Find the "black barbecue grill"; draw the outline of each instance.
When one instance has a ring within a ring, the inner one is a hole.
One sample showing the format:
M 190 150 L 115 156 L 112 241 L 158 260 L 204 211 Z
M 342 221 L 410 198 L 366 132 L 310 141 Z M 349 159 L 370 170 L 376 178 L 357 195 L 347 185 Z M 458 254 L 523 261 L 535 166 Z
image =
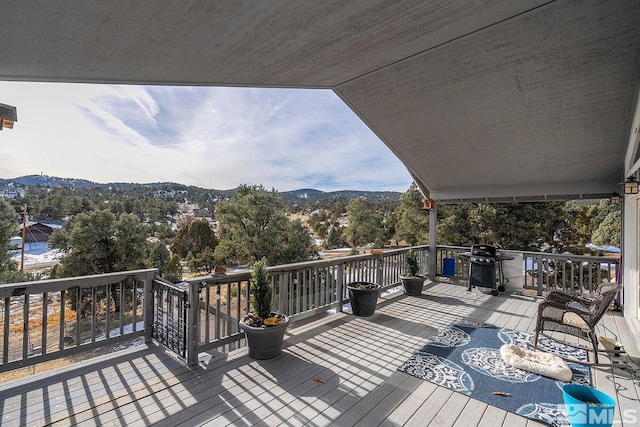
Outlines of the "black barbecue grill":
M 470 252 L 458 253 L 457 256 L 469 261 L 470 268 L 469 273 L 469 292 L 474 287 L 489 289 L 491 294 L 495 296 L 498 295 L 498 291 L 502 292 L 505 291 L 504 284 L 505 280 L 502 268 L 502 261 L 515 259 L 514 257 L 497 251 L 497 247 L 489 244 L 477 244 L 472 246 Z
M 498 291 L 496 288 L 496 258 L 497 250 L 495 246 L 486 244 L 479 244 L 471 246 L 471 253 L 469 257 L 470 264 L 469 283 L 469 291 L 474 287 L 490 289 L 492 295 L 498 295 Z
M 456 255 L 461 258 L 469 261 L 469 290 L 474 287 L 481 288 L 486 288 L 490 290 L 492 295 L 498 295 L 498 291 L 505 292 L 504 282 L 505 282 L 504 274 L 502 270 L 502 261 L 511 260 L 515 257 L 499 252 L 494 245 L 481 244 L 483 245 L 475 245 L 471 246 L 471 252 L 463 252 Z

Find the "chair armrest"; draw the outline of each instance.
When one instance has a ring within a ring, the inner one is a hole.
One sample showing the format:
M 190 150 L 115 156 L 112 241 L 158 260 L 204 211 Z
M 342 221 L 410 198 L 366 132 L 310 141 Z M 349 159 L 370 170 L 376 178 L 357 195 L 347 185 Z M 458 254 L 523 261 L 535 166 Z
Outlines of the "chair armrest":
M 572 312 L 579 314 L 589 314 L 593 305 L 598 301 L 577 296 L 573 296 L 566 293 L 554 291 L 550 293 L 544 301 L 539 304 L 539 311 L 542 312 L 545 308 L 549 307 Z
M 576 295 L 578 296 L 574 296 L 574 300 L 585 306 L 590 306 L 597 303 L 601 298 L 602 297 L 594 296 L 590 296 Z
M 590 297 L 579 295 L 575 295 L 569 294 L 565 292 L 559 291 L 551 291 L 547 296 L 543 302 L 552 301 L 558 304 L 562 304 L 577 303 L 585 307 L 589 307 L 596 303 L 599 299 L 595 297 Z
M 568 301 L 573 300 L 573 296 L 565 292 L 561 291 L 552 291 L 546 296 L 545 301 Z

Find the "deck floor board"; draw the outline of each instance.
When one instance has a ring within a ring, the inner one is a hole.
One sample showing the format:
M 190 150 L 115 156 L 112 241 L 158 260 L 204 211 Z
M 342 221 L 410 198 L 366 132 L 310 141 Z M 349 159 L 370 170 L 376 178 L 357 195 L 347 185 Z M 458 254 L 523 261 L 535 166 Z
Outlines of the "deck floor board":
M 534 422 L 398 371 L 398 367 L 425 344 L 426 338 L 452 322 L 463 320 L 490 324 L 533 333 L 539 298 L 530 296 L 502 294 L 496 297 L 476 290 L 470 292 L 463 286 L 432 282 L 419 298 L 395 294 L 383 297 L 374 316 L 362 319 L 343 312 L 288 331 L 282 354 L 275 359 L 258 361 L 249 358 L 245 348 L 226 354 L 214 352 L 191 369 L 157 345 L 141 346 L 0 385 L 0 424 L 4 426 L 43 425 L 66 426 L 70 425 L 241 426 L 438 426 L 459 427 L 482 426 L 541 426 Z M 618 399 L 616 419 L 625 425 L 625 411 L 637 409 L 640 396 L 638 380 L 617 368 L 592 368 L 594 385 Z M 635 344 L 619 312 L 609 312 L 599 327 L 599 334 L 617 338 L 627 346 Z M 627 348 L 637 358 L 638 348 Z

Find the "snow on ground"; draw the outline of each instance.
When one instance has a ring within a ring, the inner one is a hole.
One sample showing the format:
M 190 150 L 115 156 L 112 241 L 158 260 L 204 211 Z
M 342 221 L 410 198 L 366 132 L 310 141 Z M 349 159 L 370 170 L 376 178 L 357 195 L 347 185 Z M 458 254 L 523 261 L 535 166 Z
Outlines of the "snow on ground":
M 142 344 L 144 341 L 144 337 L 139 337 L 129 342 L 125 342 L 118 345 L 114 347 L 114 351 L 128 348 L 136 346 Z M 127 324 L 123 326 L 123 336 L 134 332 L 132 324 Z M 112 339 L 114 337 L 120 336 L 120 328 L 115 328 L 110 331 L 109 335 Z M 144 321 L 141 320 L 136 323 L 136 331 L 144 330 Z M 106 339 L 106 334 L 102 334 L 95 338 L 97 342 Z M 91 341 L 90 339 L 85 341 L 85 344 L 90 343 Z
M 620 248 L 613 246 L 606 246 L 608 245 L 602 246 L 598 246 L 591 243 L 590 243 L 586 245 L 585 246 L 590 249 L 597 250 L 598 250 L 606 252 L 619 253 L 621 252 Z
M 32 243 L 26 243 L 25 245 L 24 266 L 49 265 L 53 265 L 59 262 L 61 255 L 60 250 L 52 250 L 49 246 L 47 242 L 36 242 Z M 19 263 L 21 260 L 21 249 L 13 251 L 12 259 Z

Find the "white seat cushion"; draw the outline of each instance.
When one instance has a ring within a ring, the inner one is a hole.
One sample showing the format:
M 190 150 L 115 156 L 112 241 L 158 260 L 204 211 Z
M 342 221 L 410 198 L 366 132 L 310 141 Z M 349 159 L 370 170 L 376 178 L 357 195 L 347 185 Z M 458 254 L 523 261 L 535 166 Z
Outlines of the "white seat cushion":
M 516 368 L 522 369 L 533 373 L 548 377 L 564 382 L 570 381 L 572 377 L 572 372 L 565 361 L 560 357 L 550 353 L 528 350 L 512 344 L 506 344 L 500 347 L 501 356 L 505 363 Z

